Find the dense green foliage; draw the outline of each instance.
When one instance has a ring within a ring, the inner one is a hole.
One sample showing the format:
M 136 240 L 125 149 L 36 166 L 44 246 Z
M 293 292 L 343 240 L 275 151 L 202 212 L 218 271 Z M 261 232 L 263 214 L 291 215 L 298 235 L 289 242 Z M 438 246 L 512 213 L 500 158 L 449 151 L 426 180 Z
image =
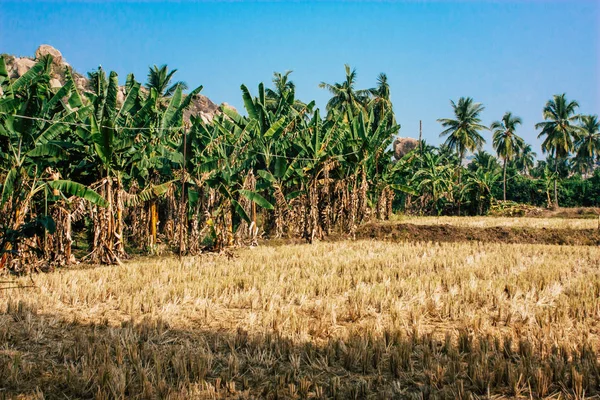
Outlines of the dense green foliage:
M 28 248 L 35 248 L 49 263 L 70 263 L 74 231 L 88 234 L 88 260 L 116 264 L 131 251 L 155 252 L 162 242 L 182 253 L 196 253 L 205 248 L 219 249 L 240 242 L 255 243 L 259 237 L 297 236 L 310 242 L 336 231 L 352 234 L 360 223 L 371 218 L 389 218 L 393 205 L 409 213 L 484 214 L 496 198 L 542 205 L 599 205 L 599 173 L 592 174 L 600 146 L 597 117 L 575 115 L 577 104 L 557 95 L 544 107 L 544 121 L 537 125 L 545 138 L 543 148 L 551 157 L 534 165 L 535 154 L 516 133 L 521 120 L 509 113 L 492 125 L 493 144 L 502 163 L 481 149 L 489 129 L 481 124 L 482 105 L 466 97 L 453 104 L 454 118 L 440 119 L 446 143 L 437 149 L 424 143 L 398 161 L 393 159 L 392 142 L 401 129 L 393 112 L 387 75 L 381 73 L 374 88 L 356 89 L 356 72 L 347 66 L 344 82 L 320 85 L 332 93 L 325 116 L 311 103 L 297 100 L 290 72 L 274 74 L 272 89 L 260 83 L 255 94 L 242 84 L 241 91 L 247 117 L 223 106 L 212 120 L 183 116 L 203 87 L 185 93 L 185 82 L 172 82 L 175 70 L 153 66 L 144 86 L 130 74 L 120 88 L 117 74 L 99 69 L 90 73 L 88 88 L 79 92 L 68 68 L 64 71 L 65 83 L 61 88 L 49 87 L 51 58 L 45 57 L 20 78 L 11 78 L 0 57 L 0 181 L 2 186 L 0 226 L 3 232 L 15 232 L 40 218 L 52 217 L 57 231 L 26 238 Z M 19 269 L 29 257 L 15 242 L 3 244 L 1 266 Z M 463 166 L 468 153 L 478 151 L 470 164 Z M 549 194 L 553 185 L 557 186 L 554 202 Z

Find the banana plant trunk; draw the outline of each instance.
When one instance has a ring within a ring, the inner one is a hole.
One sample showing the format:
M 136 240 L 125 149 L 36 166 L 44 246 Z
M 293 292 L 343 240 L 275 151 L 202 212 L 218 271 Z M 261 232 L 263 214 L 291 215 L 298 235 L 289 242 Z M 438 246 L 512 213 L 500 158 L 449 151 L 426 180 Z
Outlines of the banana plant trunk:
M 50 214 L 56 225 L 56 229 L 54 233 L 48 236 L 45 245 L 45 257 L 51 265 L 65 266 L 72 263 L 72 212 L 68 209 L 68 205 L 63 202 L 59 202 L 51 207 Z
M 153 250 L 157 244 L 157 227 L 159 222 L 158 219 L 158 209 L 156 201 L 151 201 L 149 208 L 149 215 L 150 235 L 148 239 L 149 247 Z
M 359 200 L 358 221 L 359 223 L 363 222 L 367 218 L 368 200 L 367 194 L 368 192 L 368 186 L 366 170 L 364 166 L 361 169 L 361 174 L 360 195 Z
M 393 208 L 393 202 L 395 197 L 395 193 L 394 190 L 389 187 L 387 187 L 387 198 L 385 214 L 385 220 L 389 220 L 392 214 Z
M 358 201 L 357 188 L 356 184 L 357 180 L 355 175 L 353 175 L 350 180 L 349 184 L 351 186 L 345 190 L 349 190 L 348 200 L 349 202 L 349 208 L 347 224 L 347 229 L 348 233 L 354 236 L 357 227 L 356 224 L 358 209 Z
M 251 218 L 250 235 L 251 243 L 252 245 L 256 245 L 258 244 L 257 239 L 258 235 L 257 218 L 256 205 L 253 201 L 251 204 Z
M 16 230 L 24 223 L 26 214 L 28 213 L 31 196 L 27 196 L 23 201 L 14 200 L 13 198 L 11 209 L 14 210 L 14 217 L 12 218 L 12 222 L 10 222 L 10 218 L 6 220 L 7 224 L 12 225 L 12 229 Z M 10 269 L 10 264 L 13 258 L 10 254 L 13 251 L 17 251 L 20 249 L 13 249 L 11 243 L 7 243 L 5 248 L 1 249 L 4 253 L 0 259 L 0 270 L 1 272 L 7 265 Z M 17 189 L 12 193 L 18 193 L 21 191 Z M 8 213 L 10 216 L 10 211 Z
M 106 264 L 121 264 L 121 258 L 126 257 L 123 241 L 122 200 L 119 179 L 107 174 L 105 178 L 100 182 L 99 191 L 108 203 L 107 207 L 91 206 L 91 214 L 93 225 L 93 238 L 91 252 L 86 258 L 95 263 Z M 113 186 L 115 180 L 117 184 L 116 189 Z

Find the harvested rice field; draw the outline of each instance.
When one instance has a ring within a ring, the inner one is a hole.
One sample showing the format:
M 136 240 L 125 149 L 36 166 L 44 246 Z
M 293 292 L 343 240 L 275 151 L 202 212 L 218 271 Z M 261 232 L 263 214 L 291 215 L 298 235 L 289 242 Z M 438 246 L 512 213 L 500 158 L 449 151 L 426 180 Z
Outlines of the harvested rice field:
M 553 218 L 519 217 L 513 217 L 509 218 L 503 217 L 477 216 L 465 218 L 466 217 L 444 216 L 426 216 L 422 217 L 404 216 L 393 218 L 394 222 L 408 223 L 418 225 L 448 225 L 460 227 L 482 228 L 497 227 L 529 228 L 538 229 L 598 229 L 600 222 L 600 216 L 595 216 L 584 218 L 563 218 L 559 217 Z
M 362 240 L 241 248 L 227 255 L 208 254 L 192 258 L 139 258 L 115 267 L 85 265 L 11 280 L 3 284 L 22 288 L 0 290 L 0 397 L 28 399 L 95 398 L 249 399 L 254 398 L 287 399 L 317 398 L 432 399 L 521 398 L 579 399 L 600 397 L 600 247 L 491 243 L 469 241 L 450 243 Z

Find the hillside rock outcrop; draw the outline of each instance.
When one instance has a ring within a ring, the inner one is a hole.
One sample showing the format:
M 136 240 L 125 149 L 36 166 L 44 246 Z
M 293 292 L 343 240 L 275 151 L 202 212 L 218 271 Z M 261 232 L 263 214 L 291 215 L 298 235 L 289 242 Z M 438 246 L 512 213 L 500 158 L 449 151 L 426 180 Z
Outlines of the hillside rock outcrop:
M 25 74 L 29 69 L 35 65 L 35 61 L 27 58 L 16 58 L 14 61 L 14 68 L 16 71 L 17 76 L 21 76 Z
M 397 160 L 399 160 L 418 146 L 419 140 L 412 138 L 398 138 L 393 142 L 394 158 Z
M 25 57 L 5 56 L 5 61 L 9 76 L 13 78 L 17 78 L 24 75 L 38 60 L 47 55 L 53 56 L 51 70 L 50 88 L 60 88 L 65 82 L 65 68 L 69 69 L 72 75 L 76 87 L 82 92 L 88 91 L 88 79 L 83 75 L 76 72 L 66 61 L 61 52 L 57 49 L 47 44 L 42 44 L 35 52 L 35 58 Z M 184 113 L 184 120 L 189 121 L 191 116 L 198 116 L 206 123 L 211 122 L 215 116 L 221 113 L 222 107 L 226 107 L 232 109 L 237 112 L 235 108 L 225 103 L 219 106 L 213 102 L 206 96 L 199 94 L 191 101 L 191 105 Z M 125 88 L 120 86 L 117 96 L 117 101 L 121 103 L 125 100 Z
M 53 58 L 53 63 L 57 65 L 63 64 L 63 60 L 62 53 L 58 50 L 51 46 L 46 44 L 41 44 L 43 45 L 39 46 L 35 53 L 35 59 L 38 60 L 47 55 L 51 55 Z

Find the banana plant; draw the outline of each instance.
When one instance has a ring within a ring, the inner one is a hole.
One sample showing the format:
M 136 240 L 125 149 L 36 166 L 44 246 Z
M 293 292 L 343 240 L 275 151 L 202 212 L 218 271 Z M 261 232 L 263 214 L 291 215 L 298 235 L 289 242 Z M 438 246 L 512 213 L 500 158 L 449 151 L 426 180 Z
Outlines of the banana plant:
M 354 169 L 350 173 L 358 187 L 352 188 L 359 193 L 356 204 L 356 218 L 358 223 L 362 222 L 368 215 L 368 210 L 373 200 L 369 203 L 369 182 L 376 182 L 380 173 L 380 161 L 384 160 L 390 163 L 391 153 L 388 149 L 399 127 L 391 122 L 394 114 L 391 110 L 386 113 L 381 120 L 376 120 L 374 110 L 370 109 L 368 113 L 360 110 L 356 116 L 349 115 L 351 119 L 348 125 L 348 137 L 347 144 L 349 164 Z
M 416 185 L 417 189 L 422 195 L 423 206 L 427 203 L 431 204 L 432 209 L 439 215 L 442 213 L 445 203 L 453 201 L 452 192 L 453 181 L 452 176 L 453 170 L 442 155 L 431 153 L 425 153 L 422 167 L 418 169 L 414 176 L 413 181 Z
M 213 191 L 213 201 L 206 208 L 210 215 L 209 222 L 215 241 L 214 248 L 219 249 L 233 244 L 234 234 L 243 221 L 250 225 L 254 222 L 248 214 L 249 210 L 242 205 L 242 200 L 246 200 L 251 206 L 255 204 L 270 211 L 274 206 L 252 187 L 245 185 L 248 175 L 252 173 L 247 155 L 247 150 L 250 143 L 250 131 L 255 128 L 255 123 L 245 123 L 239 115 L 230 114 L 231 117 L 224 115 L 217 116 L 211 125 L 207 125 L 200 119 L 194 119 L 190 141 L 192 145 L 192 174 L 196 177 L 194 190 L 197 194 L 206 187 Z
M 45 57 L 37 63 L 21 77 L 13 81 L 7 79 L 4 60 L 0 57 L 0 74 L 3 93 L 0 99 L 0 155 L 1 171 L 3 171 L 0 205 L 2 212 L 1 225 L 15 233 L 29 220 L 48 213 L 48 201 L 53 202 L 62 198 L 66 195 L 84 198 L 91 203 L 101 207 L 107 204 L 103 197 L 85 185 L 71 180 L 60 179 L 60 164 L 67 159 L 69 144 L 64 140 L 73 130 L 81 114 L 87 112 L 76 89 L 69 71 L 65 71 L 66 84 L 55 91 L 48 86 L 51 57 Z M 0 262 L 0 269 L 8 261 L 6 252 Z M 43 211 L 39 208 L 40 194 L 44 194 Z
M 481 167 L 474 171 L 467 174 L 466 178 L 466 182 L 461 191 L 460 195 L 469 199 L 470 199 L 478 215 L 483 215 L 486 210 L 490 207 L 494 199 L 492 192 L 493 186 L 499 181 L 501 174 L 498 169 L 493 167 L 493 161 L 495 160 L 490 159 L 485 167 Z
M 320 238 L 324 235 L 323 226 L 319 222 L 319 197 L 325 197 L 329 191 L 331 171 L 339 165 L 343 158 L 339 153 L 340 145 L 345 136 L 340 126 L 342 115 L 324 121 L 320 115 L 318 108 L 314 113 L 313 117 L 308 123 L 304 123 L 300 133 L 294 142 L 294 146 L 297 150 L 298 156 L 298 165 L 295 169 L 304 198 L 304 222 L 303 237 L 311 244 L 315 238 Z M 327 232 L 330 227 L 325 223 L 324 227 Z
M 131 112 L 139 94 L 139 87 L 130 81 L 130 89 L 122 107 L 116 102 L 119 89 L 117 73 L 111 71 L 107 79 L 104 69 L 100 67 L 89 75 L 91 92 L 87 92 L 86 96 L 91 105 L 91 109 L 85 119 L 86 124 L 77 130 L 80 145 L 87 156 L 80 164 L 94 170 L 94 186 L 103 194 L 108 204 L 105 209 L 93 208 L 91 212 L 93 224 L 93 237 L 89 259 L 94 262 L 109 264 L 119 264 L 121 259 L 126 256 L 123 232 L 124 228 L 123 218 L 124 204 L 123 172 L 127 165 L 128 158 L 135 152 L 134 142 L 135 138 L 123 131 L 134 120 Z
M 144 190 L 150 190 L 154 187 L 161 187 L 165 188 L 175 181 L 174 171 L 179 170 L 183 167 L 183 149 L 181 145 L 184 133 L 183 118 L 184 111 L 189 108 L 193 99 L 202 90 L 202 86 L 195 89 L 186 96 L 183 95 L 181 86 L 177 84 L 171 97 L 159 100 L 159 94 L 156 89 L 151 88 L 143 106 L 136 114 L 134 126 L 138 129 L 131 131 L 131 135 L 136 138 L 136 152 L 131 156 L 129 176 Z M 146 203 L 148 210 L 150 231 L 147 242 L 151 250 L 157 245 L 159 205 L 156 197 Z M 173 220 L 174 215 L 167 215 L 167 219 Z

